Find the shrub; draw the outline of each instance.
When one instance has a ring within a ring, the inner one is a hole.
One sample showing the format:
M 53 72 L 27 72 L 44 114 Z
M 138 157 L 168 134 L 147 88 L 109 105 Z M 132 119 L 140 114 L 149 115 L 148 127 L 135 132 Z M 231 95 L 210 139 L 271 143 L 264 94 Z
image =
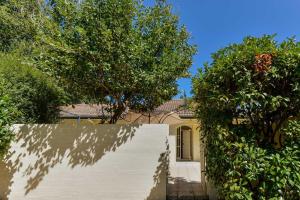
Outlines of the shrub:
M 4 82 L 0 81 L 0 158 L 3 156 L 10 142 L 13 138 L 13 135 L 11 131 L 10 130 L 10 124 L 12 123 L 14 114 L 16 113 L 16 111 L 13 107 L 8 96 L 4 94 L 3 83 Z
M 210 65 L 206 65 L 204 72 L 200 71 L 193 81 L 195 98 L 197 105 L 197 114 L 201 122 L 206 139 L 207 149 L 207 174 L 217 187 L 220 195 L 226 199 L 300 199 L 300 123 L 298 119 L 300 111 L 300 44 L 291 39 L 286 40 L 280 44 L 275 41 L 273 36 L 265 36 L 261 38 L 246 37 L 241 44 L 234 44 L 218 51 L 212 56 L 213 61 Z
M 64 102 L 65 98 L 63 91 L 58 87 L 56 86 L 55 81 L 51 80 L 49 77 L 33 67 L 27 64 L 22 63 L 20 58 L 15 55 L 2 54 L 0 57 L 0 70 L 1 74 L 0 76 L 5 82 L 5 91 L 7 95 L 11 97 L 11 100 L 21 114 L 16 121 L 19 123 L 46 123 L 54 121 L 57 117 L 58 111 L 57 107 Z

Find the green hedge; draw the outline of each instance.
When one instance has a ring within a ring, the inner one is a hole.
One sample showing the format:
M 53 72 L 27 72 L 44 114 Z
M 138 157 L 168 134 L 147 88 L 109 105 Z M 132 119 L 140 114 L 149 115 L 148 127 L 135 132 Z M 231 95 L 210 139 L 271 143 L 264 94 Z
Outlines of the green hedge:
M 16 110 L 15 109 L 12 105 L 10 100 L 8 96 L 4 94 L 3 80 L 0 80 L 0 158 L 3 156 L 10 142 L 13 138 L 12 132 L 9 130 L 10 126 L 13 120 L 14 115 L 16 114 Z
M 263 148 L 257 145 L 255 132 L 248 131 L 241 127 L 230 130 L 219 126 L 211 130 L 211 133 L 207 135 L 208 150 L 207 155 L 208 174 L 210 178 L 217 186 L 221 197 L 225 197 L 225 199 L 287 199 L 285 200 L 299 199 L 300 195 L 300 121 L 290 121 L 288 125 L 283 131 L 285 135 L 285 140 L 284 145 L 281 149 Z
M 295 42 L 293 38 L 279 43 L 275 41 L 273 36 L 265 36 L 260 38 L 246 37 L 241 44 L 233 44 L 216 52 L 212 57 L 212 63 L 206 66 L 204 71 L 200 71 L 193 81 L 195 98 L 197 105 L 197 115 L 201 121 L 202 129 L 205 135 L 207 148 L 207 174 L 210 179 L 217 187 L 220 197 L 226 199 L 284 199 L 289 200 L 300 199 L 300 124 L 299 120 L 300 112 L 300 43 Z
M 54 80 L 52 80 L 46 75 L 39 71 L 39 70 L 28 64 L 25 64 L 26 61 L 23 57 L 22 60 L 17 55 L 5 54 L 0 54 L 0 77 L 4 80 L 5 84 L 4 86 L 6 94 L 11 97 L 11 100 L 21 114 L 16 121 L 19 123 L 47 123 L 52 122 L 56 120 L 58 115 L 58 110 L 57 108 L 59 105 L 64 103 L 65 97 L 64 92 L 56 85 Z

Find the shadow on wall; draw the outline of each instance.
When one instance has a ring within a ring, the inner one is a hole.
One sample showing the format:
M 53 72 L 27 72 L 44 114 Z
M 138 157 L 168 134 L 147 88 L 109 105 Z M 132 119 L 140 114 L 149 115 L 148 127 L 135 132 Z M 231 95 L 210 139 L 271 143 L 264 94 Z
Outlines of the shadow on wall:
M 20 160 L 29 159 L 33 156 L 35 157 L 34 162 L 29 164 L 25 171 L 24 176 L 28 177 L 26 186 L 25 188 L 26 194 L 38 187 L 45 176 L 49 173 L 50 169 L 62 162 L 64 158 L 68 158 L 68 166 L 72 168 L 79 166 L 90 166 L 94 164 L 104 156 L 107 152 L 115 151 L 123 144 L 132 139 L 139 125 L 127 125 L 118 126 L 100 125 L 104 128 L 99 130 L 99 126 L 84 126 L 86 127 L 51 125 L 22 125 L 16 139 L 16 144 L 23 144 L 19 147 L 27 150 L 20 153 L 16 151 L 11 152 L 5 157 L 4 162 L 0 162 L 0 176 L 2 180 L 0 182 L 0 194 L 4 194 L 4 200 L 8 197 L 11 191 L 11 187 L 13 183 L 13 175 L 22 168 L 23 164 Z
M 158 167 L 157 168 L 153 177 L 153 180 L 155 185 L 151 190 L 151 191 L 146 200 L 160 200 L 161 196 L 162 196 L 161 192 L 164 192 L 165 195 L 167 191 L 162 191 L 161 188 L 165 187 L 165 190 L 168 188 L 166 188 L 167 184 L 167 179 L 169 172 L 169 158 L 170 154 L 168 141 L 166 141 L 167 152 L 161 154 L 158 161 L 159 163 Z

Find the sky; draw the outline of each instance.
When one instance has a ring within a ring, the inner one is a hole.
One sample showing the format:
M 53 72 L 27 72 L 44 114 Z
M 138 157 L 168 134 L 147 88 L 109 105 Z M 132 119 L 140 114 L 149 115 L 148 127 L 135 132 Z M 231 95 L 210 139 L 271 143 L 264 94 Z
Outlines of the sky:
M 233 43 L 240 43 L 245 36 L 261 36 L 265 34 L 277 34 L 275 39 L 280 42 L 288 37 L 295 36 L 298 42 L 300 39 L 300 0 L 169 0 L 169 3 L 173 5 L 173 13 L 180 16 L 180 24 L 184 24 L 191 35 L 190 43 L 197 45 L 198 52 L 194 57 L 190 71 L 193 76 L 197 73 L 197 69 L 202 67 L 203 63 L 211 61 L 210 55 L 219 49 Z M 188 96 L 191 96 L 191 79 L 182 79 L 178 81 L 180 91 L 185 90 Z M 146 0 L 146 2 L 152 0 Z

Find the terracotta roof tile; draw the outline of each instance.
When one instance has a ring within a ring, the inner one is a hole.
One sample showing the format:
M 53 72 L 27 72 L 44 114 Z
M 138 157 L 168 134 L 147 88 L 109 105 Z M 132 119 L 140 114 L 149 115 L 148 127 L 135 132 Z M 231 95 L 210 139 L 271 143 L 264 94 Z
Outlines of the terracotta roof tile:
M 194 117 L 194 113 L 191 109 L 187 108 L 185 108 L 186 105 L 185 100 L 181 99 L 177 99 L 179 100 L 171 100 L 166 102 L 160 106 L 155 109 L 154 112 L 161 112 L 165 113 L 174 112 L 178 113 L 179 116 L 183 118 L 190 118 Z
M 75 104 L 77 105 L 61 106 L 59 107 L 60 111 L 60 117 L 63 118 L 79 118 L 77 117 L 84 118 L 108 118 L 111 114 L 104 109 L 108 107 L 106 105 L 92 104 Z M 190 118 L 194 117 L 194 112 L 188 108 L 184 108 L 186 102 L 182 99 L 178 100 L 171 100 L 166 102 L 154 110 L 155 113 L 168 113 L 173 112 L 178 113 L 179 116 L 183 118 Z
M 171 100 L 169 101 L 168 101 L 156 108 L 155 111 L 162 112 L 170 112 L 175 111 L 180 107 L 184 106 L 184 101 L 182 100 Z
M 61 106 L 59 107 L 60 111 L 60 117 L 63 118 L 79 118 L 77 117 L 84 118 L 99 118 L 108 117 L 110 114 L 104 109 L 108 107 L 107 106 L 96 104 L 75 104 L 77 105 Z

